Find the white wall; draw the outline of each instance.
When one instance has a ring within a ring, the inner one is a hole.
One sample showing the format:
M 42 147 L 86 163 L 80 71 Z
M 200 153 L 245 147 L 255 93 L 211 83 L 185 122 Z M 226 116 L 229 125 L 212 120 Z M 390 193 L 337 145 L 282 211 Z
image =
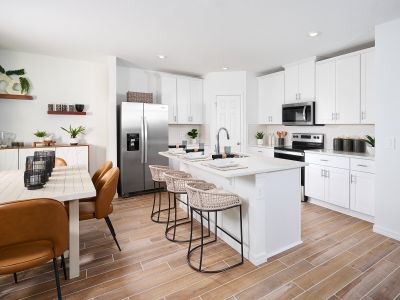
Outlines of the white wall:
M 294 126 L 272 125 L 260 125 L 250 124 L 248 127 L 248 144 L 254 145 L 257 143 L 255 137 L 256 131 L 262 131 L 267 134 L 274 134 L 278 131 L 287 131 L 288 135 L 285 141 L 286 145 L 291 145 L 291 140 L 290 135 L 293 133 L 319 133 L 324 134 L 325 140 L 325 149 L 333 149 L 333 138 L 338 137 L 348 137 L 355 138 L 359 137 L 363 138 L 367 135 L 375 136 L 375 132 L 374 125 L 336 125 L 314 126 Z M 268 142 L 267 141 L 267 137 L 264 138 L 264 143 Z
M 68 143 L 69 139 L 67 133 L 63 132 L 60 127 L 69 127 L 70 123 L 74 127 L 81 125 L 87 127 L 87 134 L 81 137 L 79 142 L 90 144 L 90 169 L 92 173 L 106 159 L 107 133 L 107 121 L 106 108 L 108 83 L 107 68 L 105 64 L 47 56 L 2 50 L 0 50 L 0 63 L 6 70 L 24 68 L 26 73 L 26 77 L 31 81 L 31 87 L 30 94 L 34 96 L 34 101 L 0 100 L 0 130 L 16 133 L 17 139 L 31 145 L 35 138 L 33 134 L 36 130 L 43 130 L 52 134 L 58 144 Z M 47 110 L 50 103 L 74 104 L 78 103 L 85 104 L 88 115 L 84 116 L 47 115 Z
M 377 84 L 376 93 L 378 101 L 376 116 L 376 214 L 374 230 L 400 240 L 400 177 L 399 173 L 400 167 L 400 125 L 399 121 L 400 101 L 400 90 L 399 86 L 400 78 L 400 18 L 399 19 L 377 26 L 375 32 L 376 36 L 375 47 L 375 60 Z

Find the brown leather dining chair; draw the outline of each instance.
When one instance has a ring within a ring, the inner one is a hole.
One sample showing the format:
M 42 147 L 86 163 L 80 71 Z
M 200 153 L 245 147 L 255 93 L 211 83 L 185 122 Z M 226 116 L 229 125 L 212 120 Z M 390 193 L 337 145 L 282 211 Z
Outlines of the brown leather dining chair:
M 113 167 L 113 165 L 111 161 L 105 161 L 100 168 L 96 170 L 96 171 L 92 177 L 92 181 L 97 191 L 97 187 L 99 184 L 100 179 Z
M 119 176 L 119 168 L 115 167 L 107 171 L 105 175 L 100 178 L 98 184 L 98 188 L 96 191 L 96 197 L 83 199 L 83 200 L 79 202 L 79 217 L 80 221 L 92 219 L 105 219 L 107 225 L 119 250 L 122 251 L 116 237 L 116 234 L 109 216 L 113 211 L 112 201 L 116 192 Z M 65 208 L 69 209 L 68 202 L 66 202 Z
M 55 167 L 58 167 L 67 166 L 67 164 L 66 162 L 63 158 L 55 157 Z
M 16 202 L 0 205 L 0 275 L 13 274 L 16 280 L 16 273 L 31 268 L 47 263 L 49 260 L 53 260 L 58 299 L 62 299 L 57 262 L 57 257 L 61 256 L 63 269 L 66 277 L 65 264 L 63 253 L 68 248 L 68 217 L 64 208 L 61 202 L 51 199 L 42 198 Z

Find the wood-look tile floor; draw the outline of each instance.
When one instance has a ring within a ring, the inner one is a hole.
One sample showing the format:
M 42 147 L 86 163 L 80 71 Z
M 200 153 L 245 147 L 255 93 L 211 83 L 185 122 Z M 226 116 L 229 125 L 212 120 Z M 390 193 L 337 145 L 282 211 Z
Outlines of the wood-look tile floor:
M 67 299 L 200 299 L 385 299 L 400 299 L 400 246 L 399 242 L 372 232 L 372 224 L 342 214 L 307 203 L 302 204 L 302 236 L 304 243 L 272 258 L 266 263 L 257 267 L 246 261 L 243 265 L 229 271 L 217 274 L 200 274 L 189 268 L 186 262 L 186 244 L 178 244 L 167 241 L 164 237 L 164 225 L 153 223 L 149 218 L 152 202 L 152 196 L 148 195 L 127 199 L 114 201 L 114 212 L 111 216 L 123 252 L 118 251 L 103 220 L 93 220 L 81 222 L 81 277 L 71 280 L 61 280 L 63 296 Z M 0 276 L 0 298 L 9 299 L 53 299 L 55 295 L 55 285 L 51 265 L 47 264 L 18 274 L 20 282 L 14 285 L 12 276 Z M 210 268 L 232 264 L 239 258 L 236 252 L 221 241 L 206 251 L 207 258 L 205 262 Z M 179 235 L 187 235 L 187 228 L 182 228 Z

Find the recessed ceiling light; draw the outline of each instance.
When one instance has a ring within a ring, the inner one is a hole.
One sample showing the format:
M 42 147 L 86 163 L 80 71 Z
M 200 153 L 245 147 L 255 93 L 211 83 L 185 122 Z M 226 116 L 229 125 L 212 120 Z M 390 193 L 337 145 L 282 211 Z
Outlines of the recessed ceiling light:
M 320 35 L 320 32 L 312 31 L 310 32 L 308 32 L 308 36 L 314 38 L 312 37 L 316 37 Z
M 229 67 L 222 67 L 222 70 L 226 70 L 225 71 L 229 69 Z
M 165 59 L 168 57 L 164 55 L 162 55 L 161 54 L 156 56 L 160 59 Z

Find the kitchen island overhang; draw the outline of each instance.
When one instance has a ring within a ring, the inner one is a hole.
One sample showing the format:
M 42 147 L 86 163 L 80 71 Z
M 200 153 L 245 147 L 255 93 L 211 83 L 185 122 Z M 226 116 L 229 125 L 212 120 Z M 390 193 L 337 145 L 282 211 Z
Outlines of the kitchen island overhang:
M 194 177 L 216 184 L 218 188 L 222 188 L 239 195 L 243 203 L 243 222 L 244 256 L 256 266 L 266 262 L 268 258 L 302 243 L 301 236 L 301 168 L 305 166 L 305 163 L 266 157 L 252 156 L 241 158 L 234 158 L 238 163 L 246 168 L 222 171 L 205 166 L 204 161 L 193 161 L 165 152 L 158 153 L 169 158 L 169 164 L 172 169 L 188 172 Z M 234 209 L 218 213 L 218 225 L 234 235 L 239 237 L 239 211 Z M 225 234 L 219 231 L 219 237 L 237 251 L 241 248 Z M 211 216 L 211 225 L 215 219 Z

